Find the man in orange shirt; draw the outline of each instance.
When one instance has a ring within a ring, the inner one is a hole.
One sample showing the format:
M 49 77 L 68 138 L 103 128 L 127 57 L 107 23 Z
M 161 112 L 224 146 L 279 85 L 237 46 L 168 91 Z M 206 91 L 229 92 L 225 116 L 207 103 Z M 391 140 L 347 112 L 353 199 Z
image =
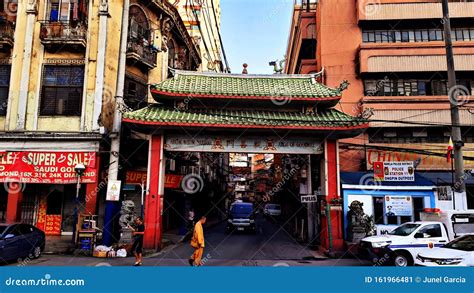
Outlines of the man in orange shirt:
M 191 240 L 191 245 L 195 250 L 189 260 L 189 264 L 192 266 L 201 266 L 202 264 L 201 260 L 204 250 L 205 243 L 203 229 L 202 225 L 206 223 L 206 217 L 202 216 L 199 221 L 195 224 L 194 229 L 193 236 Z

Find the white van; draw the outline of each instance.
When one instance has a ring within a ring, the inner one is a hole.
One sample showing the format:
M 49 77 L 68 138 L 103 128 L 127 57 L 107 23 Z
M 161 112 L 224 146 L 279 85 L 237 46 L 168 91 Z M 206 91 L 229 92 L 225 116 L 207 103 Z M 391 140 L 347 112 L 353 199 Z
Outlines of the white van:
M 392 263 L 396 266 L 412 266 L 417 255 L 422 249 L 429 248 L 440 247 L 446 244 L 454 238 L 462 235 L 474 233 L 474 210 L 458 211 L 441 211 L 438 209 L 427 209 L 419 215 L 422 221 L 404 223 L 386 235 L 376 236 L 372 236 L 362 239 L 359 245 L 359 252 L 361 256 L 370 259 L 375 263 L 380 265 Z

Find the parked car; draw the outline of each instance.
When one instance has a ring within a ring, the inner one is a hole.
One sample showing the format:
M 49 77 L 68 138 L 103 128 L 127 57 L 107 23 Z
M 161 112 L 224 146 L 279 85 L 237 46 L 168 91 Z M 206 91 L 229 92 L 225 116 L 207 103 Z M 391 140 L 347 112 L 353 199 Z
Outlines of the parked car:
M 264 215 L 269 216 L 280 216 L 281 214 L 281 206 L 278 204 L 266 204 L 264 208 Z
M 360 256 L 371 260 L 375 263 L 390 263 L 396 266 L 409 266 L 413 265 L 418 254 L 422 250 L 426 248 L 433 248 L 443 246 L 452 240 L 463 235 L 474 233 L 474 210 L 468 211 L 451 211 L 443 212 L 439 211 L 429 212 L 425 212 L 421 214 L 421 219 L 433 219 L 439 221 L 429 221 L 407 222 L 398 227 L 386 235 L 365 237 L 361 240 L 359 246 L 359 252 Z
M 235 229 L 238 231 L 250 231 L 256 234 L 255 216 L 255 212 L 252 203 L 236 202 L 231 205 L 229 210 L 226 231 L 227 234 Z
M 426 266 L 474 266 L 474 234 L 467 235 L 457 238 L 440 248 L 430 249 L 424 249 L 419 252 L 415 261 L 415 265 Z
M 6 262 L 9 261 L 27 257 L 34 258 L 39 258 L 45 246 L 45 233 L 32 225 L 20 223 L 16 223 L 14 224 L 0 224 L 0 261 Z

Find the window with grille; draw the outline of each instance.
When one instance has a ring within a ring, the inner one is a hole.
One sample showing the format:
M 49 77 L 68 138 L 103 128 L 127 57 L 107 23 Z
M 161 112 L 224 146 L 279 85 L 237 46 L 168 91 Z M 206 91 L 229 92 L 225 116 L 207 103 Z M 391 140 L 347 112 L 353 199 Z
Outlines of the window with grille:
M 124 87 L 124 91 L 125 95 L 124 96 L 126 105 L 135 110 L 145 107 L 147 104 L 147 91 L 148 93 L 147 85 L 137 81 L 127 76 L 126 75 Z
M 83 91 L 84 75 L 84 66 L 67 66 L 45 65 L 43 71 L 43 75 L 41 96 L 40 115 L 53 115 L 76 116 L 81 116 L 81 104 Z
M 5 116 L 7 111 L 8 95 L 9 91 L 10 77 L 11 66 L 9 65 L 1 65 L 0 68 L 0 116 Z

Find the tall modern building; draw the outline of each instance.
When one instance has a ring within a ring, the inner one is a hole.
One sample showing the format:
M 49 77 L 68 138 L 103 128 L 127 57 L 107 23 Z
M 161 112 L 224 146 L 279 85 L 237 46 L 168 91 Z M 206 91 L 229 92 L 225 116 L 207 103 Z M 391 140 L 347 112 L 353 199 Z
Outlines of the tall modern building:
M 411 219 L 416 219 L 418 210 L 429 207 L 440 207 L 444 209 L 474 208 L 474 183 L 470 172 L 473 168 L 472 153 L 474 142 L 472 101 L 474 89 L 474 1 L 449 1 L 457 85 L 461 93 L 460 112 L 465 160 L 467 196 L 453 199 L 452 186 L 452 164 L 446 160 L 446 151 L 450 135 L 450 102 L 448 98 L 447 65 L 442 16 L 442 7 L 440 1 L 390 0 L 358 0 L 332 1 L 328 0 L 310 1 L 295 1 L 287 51 L 286 73 L 317 73 L 321 82 L 329 86 L 334 86 L 347 79 L 350 84 L 337 108 L 353 115 L 368 118 L 372 121 L 367 132 L 355 138 L 341 141 L 339 147 L 342 188 L 351 186 L 378 185 L 379 194 L 369 192 L 374 197 L 363 204 L 373 216 L 381 215 L 384 207 L 382 194 L 387 192 L 386 183 L 374 181 L 373 174 L 374 162 L 389 162 L 404 161 L 413 162 L 416 175 L 414 181 L 402 183 L 412 194 L 417 194 L 413 189 L 427 189 L 426 194 L 414 201 L 412 217 L 392 219 L 382 218 L 377 224 L 395 224 Z

